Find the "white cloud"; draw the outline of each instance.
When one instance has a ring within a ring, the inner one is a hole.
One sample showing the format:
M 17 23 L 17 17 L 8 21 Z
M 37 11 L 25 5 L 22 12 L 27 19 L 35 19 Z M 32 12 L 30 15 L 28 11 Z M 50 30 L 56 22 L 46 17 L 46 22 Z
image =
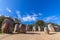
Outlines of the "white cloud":
M 5 15 L 5 17 L 10 17 L 6 15 Z
M 22 18 L 23 23 L 25 20 L 25 22 L 28 21 L 36 21 L 36 18 L 37 17 L 28 15 Z
M 32 16 L 39 16 L 36 14 L 34 12 Z
M 39 15 L 40 14 L 41 15 L 43 14 L 40 13 L 38 14 L 34 13 L 31 14 L 33 15 L 29 15 L 29 13 L 28 13 L 25 15 L 21 16 L 20 11 L 16 11 L 18 18 L 21 19 L 22 22 L 27 22 L 36 21 Z
M 18 17 L 18 19 L 21 19 L 20 11 L 16 11 L 16 13 Z
M 12 11 L 8 8 L 5 9 L 9 12 L 10 12 Z
M 45 21 L 57 20 L 58 18 L 55 16 L 50 16 L 46 18 Z
M 40 13 L 39 13 L 40 16 L 44 14 Z

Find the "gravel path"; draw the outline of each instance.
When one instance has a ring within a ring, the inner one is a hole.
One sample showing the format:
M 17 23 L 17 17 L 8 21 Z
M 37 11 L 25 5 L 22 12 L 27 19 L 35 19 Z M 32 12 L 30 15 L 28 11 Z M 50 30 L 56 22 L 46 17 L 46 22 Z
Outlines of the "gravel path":
M 55 32 L 57 33 L 53 32 L 49 34 L 50 35 L 43 33 L 45 32 L 29 32 L 26 34 L 11 34 L 13 35 L 8 34 L 4 34 L 0 35 L 0 40 L 60 40 L 60 32 Z

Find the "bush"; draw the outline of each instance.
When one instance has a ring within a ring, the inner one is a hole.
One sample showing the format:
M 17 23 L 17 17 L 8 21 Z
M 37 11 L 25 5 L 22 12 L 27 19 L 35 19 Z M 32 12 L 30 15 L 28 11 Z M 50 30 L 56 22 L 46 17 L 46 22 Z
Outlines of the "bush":
M 1 29 L 0 28 L 0 33 L 2 33 Z

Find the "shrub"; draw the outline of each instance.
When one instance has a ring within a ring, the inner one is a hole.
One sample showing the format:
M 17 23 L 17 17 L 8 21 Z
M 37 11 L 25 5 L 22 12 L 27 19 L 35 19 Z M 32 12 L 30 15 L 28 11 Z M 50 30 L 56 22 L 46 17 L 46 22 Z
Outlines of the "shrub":
M 1 29 L 0 28 L 0 33 L 2 33 Z

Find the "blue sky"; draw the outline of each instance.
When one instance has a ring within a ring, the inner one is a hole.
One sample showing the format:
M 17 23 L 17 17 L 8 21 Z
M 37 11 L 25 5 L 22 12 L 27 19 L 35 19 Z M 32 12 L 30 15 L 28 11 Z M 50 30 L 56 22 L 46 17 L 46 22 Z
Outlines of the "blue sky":
M 59 24 L 60 24 L 60 0 L 0 0 L 0 15 L 3 15 L 9 17 L 7 16 L 11 16 L 13 18 L 17 18 L 22 21 L 22 23 L 26 24 L 30 24 L 34 23 L 38 20 L 43 20 L 47 22 L 53 22 Z

